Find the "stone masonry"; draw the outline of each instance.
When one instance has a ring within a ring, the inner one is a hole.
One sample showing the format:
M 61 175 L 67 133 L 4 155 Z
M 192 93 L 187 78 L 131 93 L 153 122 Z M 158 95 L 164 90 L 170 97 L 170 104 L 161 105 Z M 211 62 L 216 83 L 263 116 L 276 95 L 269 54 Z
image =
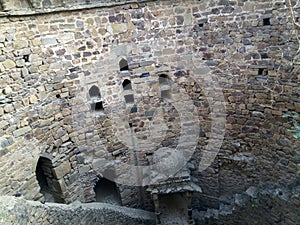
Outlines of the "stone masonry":
M 78 201 L 85 203 L 96 201 L 94 187 L 100 177 L 119 177 L 129 182 L 138 183 L 144 181 L 144 175 L 132 176 L 128 165 L 149 166 L 157 151 L 176 148 L 180 140 L 185 140 L 181 147 L 183 154 L 188 154 L 195 141 L 196 147 L 187 164 L 194 182 L 204 191 L 193 195 L 193 209 L 196 215 L 211 209 L 220 209 L 224 196 L 233 197 L 246 191 L 250 187 L 265 189 L 283 188 L 290 191 L 299 185 L 297 154 L 300 141 L 291 131 L 299 126 L 300 100 L 300 77 L 299 6 L 294 0 L 213 0 L 109 1 L 61 0 L 27 1 L 1 0 L 0 16 L 0 195 L 14 195 L 22 188 L 24 199 L 44 201 L 43 188 L 51 194 L 56 202 L 67 203 Z M 123 206 L 153 211 L 153 205 L 146 186 L 142 187 L 116 182 Z M 226 131 L 221 147 L 212 153 L 205 149 L 211 138 L 224 128 Z M 199 171 L 198 167 L 209 154 L 217 156 L 207 169 Z M 224 96 L 211 98 L 216 83 Z M 195 140 L 190 140 L 196 125 L 200 127 Z M 46 178 L 38 177 L 37 168 L 41 168 Z M 122 171 L 112 170 L 117 165 L 124 166 Z M 224 108 L 226 113 L 224 119 L 218 110 Z M 286 115 L 294 114 L 294 122 Z M 291 213 L 291 221 L 295 221 L 295 213 Z M 197 123 L 193 119 L 196 114 Z M 41 186 L 44 181 L 47 185 Z

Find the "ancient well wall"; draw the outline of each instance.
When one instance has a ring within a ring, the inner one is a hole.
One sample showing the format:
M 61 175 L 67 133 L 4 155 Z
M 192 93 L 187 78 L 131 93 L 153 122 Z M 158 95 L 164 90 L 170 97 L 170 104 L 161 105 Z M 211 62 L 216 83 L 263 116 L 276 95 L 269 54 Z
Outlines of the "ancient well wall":
M 95 2 L 92 8 L 80 1 L 67 9 L 64 4 L 55 12 L 55 4 L 48 6 L 31 7 L 29 11 L 19 6 L 4 8 L 0 18 L 0 70 L 1 74 L 0 117 L 1 138 L 0 161 L 0 194 L 11 195 L 23 188 L 25 198 L 37 200 L 42 198 L 36 172 L 39 158 L 43 157 L 44 169 L 48 165 L 47 179 L 57 201 L 69 203 L 77 200 L 88 202 L 95 200 L 94 186 L 97 179 L 107 172 L 110 162 L 146 166 L 149 158 L 158 148 L 175 148 L 181 135 L 182 120 L 192 126 L 192 115 L 196 114 L 200 128 L 196 149 L 189 165 L 195 182 L 203 188 L 203 193 L 194 196 L 194 208 L 201 210 L 211 207 L 219 208 L 219 196 L 241 193 L 251 186 L 270 187 L 285 187 L 295 184 L 297 168 L 295 156 L 300 143 L 290 130 L 295 129 L 294 123 L 300 110 L 299 91 L 299 37 L 297 25 L 299 8 L 288 1 L 155 1 L 131 3 L 102 8 Z M 221 147 L 213 163 L 204 171 L 198 172 L 197 168 L 205 153 L 205 148 L 212 134 L 212 123 L 221 125 L 225 123 L 226 133 Z M 124 206 L 142 207 L 138 202 L 143 202 L 151 208 L 151 204 L 145 200 L 149 198 L 144 189 L 119 185 Z M 212 78 L 211 86 L 217 83 L 222 91 L 225 101 L 210 99 L 210 92 L 216 91 L 203 81 Z M 133 133 L 139 141 L 138 152 L 128 141 Z M 226 121 L 215 116 L 224 104 L 226 112 Z M 164 126 L 159 132 L 150 133 L 152 128 Z M 180 108 L 173 105 L 179 101 Z

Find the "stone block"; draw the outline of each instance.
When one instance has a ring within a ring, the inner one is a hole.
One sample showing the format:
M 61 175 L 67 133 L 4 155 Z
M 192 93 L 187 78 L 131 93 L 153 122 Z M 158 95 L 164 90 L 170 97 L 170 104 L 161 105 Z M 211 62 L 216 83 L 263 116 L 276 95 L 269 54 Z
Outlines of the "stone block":
M 18 50 L 19 49 L 26 48 L 28 45 L 28 41 L 26 40 L 16 40 L 14 43 L 14 49 Z
M 185 14 L 184 17 L 184 24 L 189 26 L 190 25 L 194 24 L 193 23 L 193 18 L 191 14 Z
M 8 104 L 4 106 L 4 112 L 9 113 L 14 111 L 14 106 L 12 104 Z
M 105 164 L 107 163 L 105 159 L 94 159 L 92 163 L 92 167 L 95 169 L 100 168 L 104 168 Z
M 5 148 L 13 144 L 13 142 L 14 142 L 12 138 L 10 138 L 2 142 L 1 143 L 1 147 L 4 148 Z
M 107 31 L 112 34 L 118 34 L 126 32 L 128 28 L 127 29 L 127 24 L 125 23 L 114 23 L 112 24 L 111 24 L 107 27 Z
M 53 180 L 53 184 L 54 188 L 57 192 L 64 192 L 66 189 L 66 185 L 64 179 L 59 179 L 61 180 Z
M 15 67 L 16 67 L 16 63 L 12 60 L 11 59 L 7 59 L 2 63 L 5 68 L 7 69 L 11 69 Z
M 30 103 L 32 104 L 37 102 L 38 100 L 37 96 L 35 95 L 31 95 L 29 99 Z
M 27 127 L 24 127 L 14 131 L 13 133 L 14 137 L 19 137 L 31 131 L 33 129 L 29 126 L 25 126 Z
M 87 173 L 90 169 L 90 166 L 86 165 L 88 166 L 83 166 L 79 168 L 79 174 L 83 174 Z
M 5 35 L 0 35 L 0 42 L 4 42 L 5 40 Z
M 58 179 L 60 179 L 67 174 L 71 172 L 71 167 L 69 161 L 65 161 L 58 166 L 52 169 L 54 176 Z
M 42 38 L 42 45 L 53 45 L 57 44 L 57 42 L 56 38 L 52 37 L 53 38 L 46 37 L 48 38 Z

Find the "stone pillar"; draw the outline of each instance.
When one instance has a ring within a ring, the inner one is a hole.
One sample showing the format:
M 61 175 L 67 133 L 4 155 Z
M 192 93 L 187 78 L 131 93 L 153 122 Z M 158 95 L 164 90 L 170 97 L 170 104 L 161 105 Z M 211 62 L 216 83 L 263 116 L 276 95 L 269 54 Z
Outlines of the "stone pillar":
M 159 225 L 161 224 L 160 216 L 159 201 L 158 194 L 152 194 L 152 198 L 154 203 L 155 209 L 156 220 L 156 224 Z
M 187 202 L 188 204 L 187 205 L 188 221 L 189 224 L 194 224 L 194 221 L 192 217 L 192 192 L 188 191 L 186 192 Z

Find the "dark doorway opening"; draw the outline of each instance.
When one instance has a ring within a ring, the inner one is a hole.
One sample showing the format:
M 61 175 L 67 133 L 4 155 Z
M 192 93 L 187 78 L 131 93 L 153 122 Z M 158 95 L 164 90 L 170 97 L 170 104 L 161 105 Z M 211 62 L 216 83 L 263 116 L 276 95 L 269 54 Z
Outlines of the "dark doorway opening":
M 40 157 L 37 164 L 36 169 L 36 177 L 40 187 L 40 192 L 44 197 L 45 202 L 49 202 L 64 203 L 64 201 L 62 197 L 62 194 L 58 180 L 54 178 L 52 170 L 53 166 L 51 160 L 47 158 L 43 157 Z
M 121 205 L 121 199 L 118 188 L 115 182 L 113 182 L 105 178 L 100 178 L 96 183 L 94 189 L 96 202 L 100 202 L 112 204 L 117 205 Z
M 104 110 L 103 106 L 103 102 L 101 100 L 100 102 L 92 103 L 91 106 L 91 110 L 94 111 L 103 111 Z
M 127 79 L 125 79 L 122 84 L 123 88 L 123 90 L 132 90 L 132 88 L 131 81 Z
M 121 59 L 119 63 L 120 71 L 128 71 L 129 70 L 128 61 L 124 59 Z

